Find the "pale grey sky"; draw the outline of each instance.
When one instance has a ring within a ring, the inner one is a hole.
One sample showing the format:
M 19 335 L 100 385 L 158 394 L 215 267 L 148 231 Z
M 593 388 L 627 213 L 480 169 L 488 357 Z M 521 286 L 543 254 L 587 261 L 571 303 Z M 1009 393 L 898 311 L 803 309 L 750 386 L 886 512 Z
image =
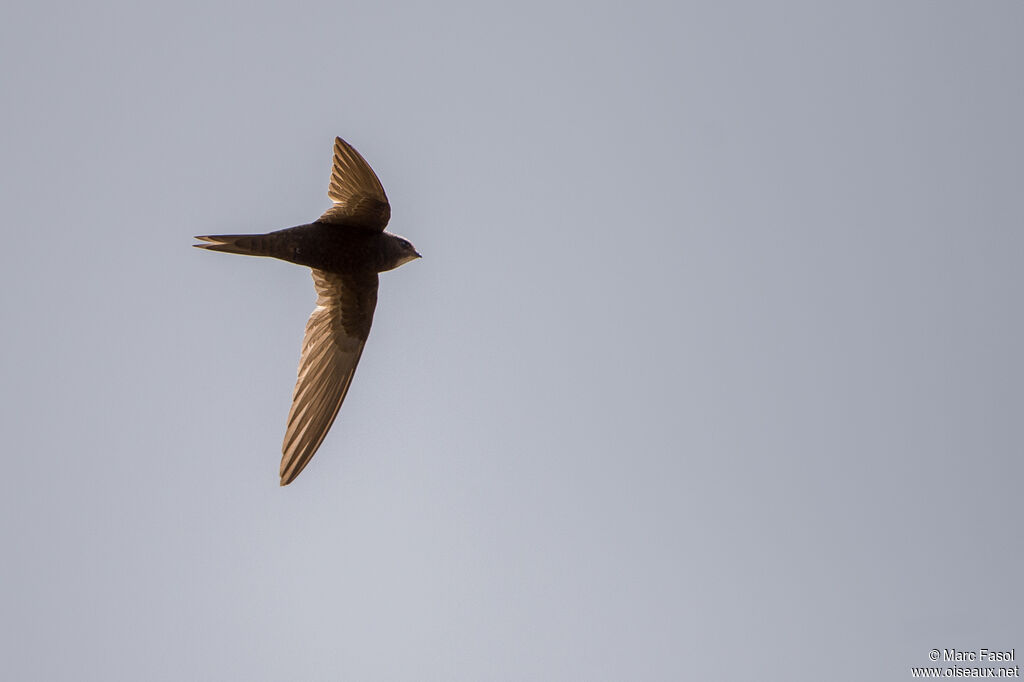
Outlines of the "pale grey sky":
M 4 461 L 0 578 L 2 678 L 23 680 L 903 680 L 936 648 L 1024 650 L 1022 512 L 1024 160 L 1024 7 L 1015 2 L 541 3 L 203 3 L 10 4 L 0 11 L 0 189 L 7 247 L 0 252 Z M 383 276 L 374 328 L 342 413 L 316 458 L 291 487 L 277 487 L 279 452 L 313 286 L 307 270 L 284 263 L 201 252 L 190 247 L 192 234 L 262 232 L 311 221 L 325 209 L 333 136 L 349 139 L 377 171 L 393 204 L 391 230 L 411 239 L 425 258 Z

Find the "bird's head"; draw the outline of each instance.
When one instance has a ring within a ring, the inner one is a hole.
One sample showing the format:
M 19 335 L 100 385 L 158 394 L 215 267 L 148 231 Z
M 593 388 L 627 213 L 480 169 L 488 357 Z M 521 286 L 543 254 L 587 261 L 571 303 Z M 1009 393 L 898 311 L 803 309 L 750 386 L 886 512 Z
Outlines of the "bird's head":
M 408 240 L 396 235 L 388 234 L 387 247 L 388 255 L 385 270 L 389 270 L 394 269 L 408 262 L 422 257 Z

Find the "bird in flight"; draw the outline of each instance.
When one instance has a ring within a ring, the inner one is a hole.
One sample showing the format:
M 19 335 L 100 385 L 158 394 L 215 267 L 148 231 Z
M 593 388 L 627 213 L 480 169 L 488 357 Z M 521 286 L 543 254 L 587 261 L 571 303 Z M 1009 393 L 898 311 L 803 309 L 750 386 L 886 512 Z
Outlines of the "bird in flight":
M 276 258 L 311 268 L 317 295 L 316 306 L 306 325 L 298 373 L 282 449 L 280 485 L 289 485 L 310 461 L 324 439 L 345 398 L 369 333 L 377 298 L 378 273 L 388 271 L 421 256 L 408 240 L 384 231 L 390 217 L 390 207 L 382 185 L 363 157 L 340 137 L 335 139 L 332 174 L 328 194 L 334 205 L 312 223 L 262 234 L 196 236 L 204 243 L 193 246 L 214 251 Z

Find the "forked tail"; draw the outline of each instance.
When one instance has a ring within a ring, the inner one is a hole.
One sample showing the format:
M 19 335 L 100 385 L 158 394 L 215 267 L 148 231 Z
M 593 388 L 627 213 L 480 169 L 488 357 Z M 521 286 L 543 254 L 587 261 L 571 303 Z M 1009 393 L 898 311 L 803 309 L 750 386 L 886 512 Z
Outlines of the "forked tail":
M 271 241 L 267 235 L 211 235 L 209 236 L 198 236 L 194 238 L 209 243 L 199 244 L 194 244 L 195 247 L 215 251 L 257 256 L 273 256 Z

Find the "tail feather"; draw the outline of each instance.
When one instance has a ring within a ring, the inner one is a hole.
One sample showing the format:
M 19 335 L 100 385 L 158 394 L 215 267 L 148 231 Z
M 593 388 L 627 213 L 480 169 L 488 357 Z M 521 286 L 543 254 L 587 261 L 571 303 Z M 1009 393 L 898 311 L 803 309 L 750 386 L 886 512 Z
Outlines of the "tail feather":
M 258 256 L 269 255 L 269 249 L 264 235 L 210 235 L 208 236 L 196 236 L 195 238 L 208 243 L 192 245 L 198 248 L 229 253 Z

